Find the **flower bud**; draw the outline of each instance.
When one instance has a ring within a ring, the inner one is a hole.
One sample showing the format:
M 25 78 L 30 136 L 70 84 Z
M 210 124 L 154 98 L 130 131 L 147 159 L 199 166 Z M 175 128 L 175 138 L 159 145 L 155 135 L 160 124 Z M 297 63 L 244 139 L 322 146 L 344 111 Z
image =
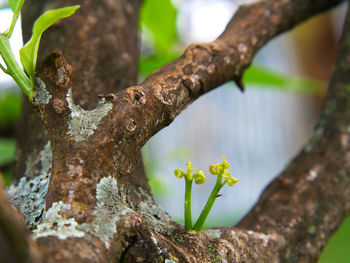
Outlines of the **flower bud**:
M 233 186 L 234 184 L 238 182 L 238 179 L 234 177 L 230 177 L 226 179 L 226 181 L 229 186 Z
M 174 175 L 178 178 L 182 178 L 185 174 L 182 170 L 182 169 L 179 168 L 174 170 Z
M 200 170 L 198 170 L 194 175 L 195 183 L 198 184 L 203 184 L 205 182 L 206 178 L 204 172 Z

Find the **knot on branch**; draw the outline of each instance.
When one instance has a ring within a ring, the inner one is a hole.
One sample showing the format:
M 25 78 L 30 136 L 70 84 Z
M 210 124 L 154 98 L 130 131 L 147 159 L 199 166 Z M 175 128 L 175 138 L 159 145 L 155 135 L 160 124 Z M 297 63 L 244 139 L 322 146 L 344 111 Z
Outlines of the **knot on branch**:
M 67 108 L 66 94 L 71 84 L 71 77 L 72 69 L 70 65 L 66 62 L 61 51 L 59 50 L 55 50 L 47 56 L 41 64 L 38 71 L 37 77 L 35 78 L 36 84 L 36 91 L 35 91 L 33 103 L 39 106 L 39 108 L 41 104 L 47 105 L 52 97 L 53 99 L 52 105 L 55 112 L 59 114 L 63 113 Z
M 146 102 L 146 95 L 144 91 L 142 86 L 133 86 L 129 88 L 128 88 L 126 92 L 129 94 L 133 102 L 137 104 L 145 104 Z

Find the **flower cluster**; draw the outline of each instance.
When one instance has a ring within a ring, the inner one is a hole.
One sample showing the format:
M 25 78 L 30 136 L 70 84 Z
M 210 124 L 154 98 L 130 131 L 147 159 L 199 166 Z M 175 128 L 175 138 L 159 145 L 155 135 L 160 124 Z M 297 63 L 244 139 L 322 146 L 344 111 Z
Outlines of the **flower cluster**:
M 179 178 L 186 177 L 184 178 L 190 181 L 194 180 L 196 184 L 202 184 L 205 182 L 206 178 L 204 172 L 200 170 L 197 170 L 193 168 L 193 165 L 189 160 L 186 164 L 187 168 L 187 172 L 186 173 L 181 169 L 179 168 L 174 170 L 174 175 Z M 197 171 L 193 174 L 192 173 L 193 171 Z
M 234 177 L 230 176 L 230 172 L 227 170 L 230 166 L 230 165 L 226 160 L 226 158 L 222 155 L 223 160 L 222 163 L 216 164 L 211 164 L 209 167 L 209 171 L 212 175 L 216 175 L 221 176 L 223 177 L 225 181 L 224 180 L 223 184 L 227 183 L 229 186 L 233 186 L 234 184 L 238 182 L 238 179 Z
M 213 175 L 217 175 L 217 180 L 215 185 L 210 195 L 206 204 L 197 220 L 196 224 L 192 228 L 191 203 L 191 195 L 193 178 L 196 184 L 201 184 L 205 182 L 206 177 L 203 171 L 199 170 L 192 174 L 192 172 L 196 170 L 190 161 L 186 163 L 187 168 L 187 172 L 185 172 L 180 168 L 173 170 L 176 177 L 180 178 L 185 177 L 185 188 L 184 217 L 185 225 L 184 227 L 185 231 L 193 230 L 196 232 L 200 232 L 211 209 L 217 197 L 220 190 L 226 183 L 231 186 L 238 182 L 237 178 L 230 176 L 228 169 L 230 165 L 226 160 L 225 156 L 222 156 L 223 160 L 222 163 L 216 164 L 211 164 L 209 167 L 209 172 Z

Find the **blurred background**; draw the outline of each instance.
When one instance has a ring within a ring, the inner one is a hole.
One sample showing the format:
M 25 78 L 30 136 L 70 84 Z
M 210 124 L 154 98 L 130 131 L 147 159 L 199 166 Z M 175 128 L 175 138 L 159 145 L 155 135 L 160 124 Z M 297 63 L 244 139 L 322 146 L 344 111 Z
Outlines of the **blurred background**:
M 185 164 L 190 159 L 195 168 L 203 170 L 208 174 L 206 183 L 200 186 L 194 185 L 192 194 L 193 220 L 197 218 L 207 199 L 215 182 L 215 178 L 209 175 L 208 164 L 221 162 L 220 155 L 225 155 L 231 166 L 229 172 L 240 180 L 234 187 L 224 187 L 211 212 L 207 221 L 207 227 L 223 225 L 233 225 L 249 211 L 269 182 L 275 178 L 301 149 L 311 135 L 313 126 L 318 116 L 327 84 L 331 76 L 346 10 L 346 5 L 342 5 L 331 11 L 309 20 L 293 30 L 270 41 L 255 57 L 253 64 L 245 74 L 243 81 L 246 87 L 246 92 L 240 92 L 234 83 L 228 83 L 201 97 L 180 114 L 170 126 L 164 129 L 152 138 L 143 149 L 144 161 L 151 186 L 157 202 L 178 222 L 183 222 L 184 179 L 175 178 L 172 171 L 176 168 L 186 169 Z M 140 35 L 142 56 L 139 63 L 140 81 L 160 66 L 178 57 L 190 43 L 212 41 L 221 34 L 229 20 L 240 4 L 246 4 L 254 1 L 221 0 L 146 0 L 141 13 L 140 27 L 141 31 Z M 15 84 L 5 75 L 0 74 L 0 171 L 9 184 L 11 180 L 11 168 L 15 154 L 14 127 L 20 111 L 21 96 Z M 349 217 L 327 246 L 319 262 L 348 262 L 347 256 L 350 245 L 350 219 Z M 11 11 L 6 6 L 8 1 L 0 0 L 0 6 L 6 7 L 0 10 L 0 30 L 5 31 L 11 21 Z M 17 24 L 13 41 L 15 50 L 22 46 L 20 24 Z

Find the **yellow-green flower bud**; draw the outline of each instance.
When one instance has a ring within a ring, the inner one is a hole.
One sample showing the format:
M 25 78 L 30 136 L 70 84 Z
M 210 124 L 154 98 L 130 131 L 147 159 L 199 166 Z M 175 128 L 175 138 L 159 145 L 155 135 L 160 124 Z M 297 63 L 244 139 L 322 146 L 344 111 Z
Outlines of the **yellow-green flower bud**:
M 234 177 L 230 177 L 226 179 L 226 181 L 229 186 L 233 186 L 234 184 L 238 182 L 238 179 Z
M 223 169 L 226 169 L 230 167 L 230 165 L 227 161 L 224 155 L 220 156 L 223 158 L 222 165 Z
M 193 175 L 194 177 L 196 185 L 197 184 L 203 184 L 205 182 L 206 178 L 204 172 L 200 170 L 199 170 Z
M 189 160 L 186 164 L 187 168 L 187 174 L 189 174 L 193 171 L 195 171 L 194 167 L 193 169 L 193 165 Z
M 174 175 L 178 178 L 182 178 L 185 174 L 182 169 L 179 168 L 174 170 Z
M 223 178 L 227 180 L 229 177 L 230 179 L 230 172 L 229 171 L 225 169 L 223 173 Z
M 213 175 L 217 175 L 218 174 L 216 164 L 210 164 L 209 168 L 209 172 Z

